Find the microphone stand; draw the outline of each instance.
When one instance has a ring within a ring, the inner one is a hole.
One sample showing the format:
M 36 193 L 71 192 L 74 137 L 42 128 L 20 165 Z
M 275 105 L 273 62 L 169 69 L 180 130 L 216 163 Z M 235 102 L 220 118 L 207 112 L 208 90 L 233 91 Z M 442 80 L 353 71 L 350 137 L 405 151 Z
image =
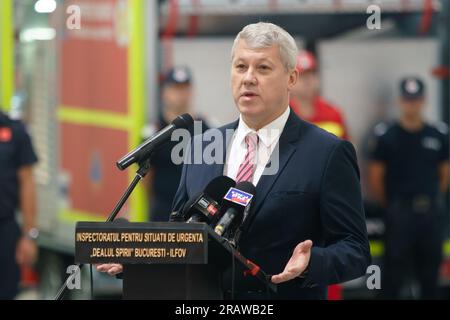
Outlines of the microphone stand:
M 139 182 L 145 177 L 148 172 L 150 168 L 150 157 L 142 162 L 138 163 L 139 167 L 134 178 L 118 202 L 113 210 L 110 214 L 105 222 L 110 222 L 114 221 L 117 215 Z M 62 300 L 69 289 L 68 288 L 68 284 L 81 270 L 84 264 L 77 264 L 78 268 L 77 271 L 69 276 L 64 283 L 60 288 L 57 294 L 53 300 Z

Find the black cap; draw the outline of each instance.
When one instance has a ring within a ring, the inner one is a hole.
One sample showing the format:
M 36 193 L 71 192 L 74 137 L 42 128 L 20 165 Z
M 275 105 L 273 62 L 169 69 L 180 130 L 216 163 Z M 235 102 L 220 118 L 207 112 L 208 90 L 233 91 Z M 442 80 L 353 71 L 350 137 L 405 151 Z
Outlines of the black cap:
M 189 68 L 185 66 L 176 66 L 168 71 L 165 75 L 164 80 L 164 84 L 190 84 L 192 81 L 192 76 L 191 72 Z
M 401 97 L 408 100 L 411 100 L 423 97 L 425 92 L 425 85 L 423 81 L 419 78 L 415 77 L 408 77 L 403 79 L 402 79 L 400 83 L 400 89 Z

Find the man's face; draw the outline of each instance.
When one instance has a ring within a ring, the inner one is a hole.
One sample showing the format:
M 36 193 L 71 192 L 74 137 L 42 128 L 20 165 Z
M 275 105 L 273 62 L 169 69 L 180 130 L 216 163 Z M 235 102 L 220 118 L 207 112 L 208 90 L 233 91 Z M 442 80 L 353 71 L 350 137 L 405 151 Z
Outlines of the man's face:
M 314 98 L 318 95 L 319 91 L 319 86 L 320 86 L 318 77 L 317 72 L 313 71 L 306 71 L 299 74 L 298 80 L 294 88 L 293 93 L 294 96 L 300 99 L 305 99 L 309 100 Z
M 422 98 L 410 99 L 400 98 L 399 104 L 400 106 L 400 110 L 402 114 L 403 115 L 407 117 L 416 117 L 421 116 L 425 104 L 425 100 L 422 96 Z
M 275 119 L 284 111 L 288 104 L 289 92 L 295 84 L 297 77 L 297 70 L 287 71 L 281 60 L 279 46 L 273 46 L 268 48 L 252 49 L 247 46 L 246 42 L 241 40 L 236 46 L 231 68 L 231 83 L 234 100 L 239 111 L 248 124 L 259 125 L 263 126 Z
M 170 111 L 180 113 L 186 112 L 190 107 L 191 100 L 192 96 L 192 89 L 191 85 L 187 83 L 188 84 L 167 84 L 164 86 L 162 95 L 164 107 L 170 109 Z

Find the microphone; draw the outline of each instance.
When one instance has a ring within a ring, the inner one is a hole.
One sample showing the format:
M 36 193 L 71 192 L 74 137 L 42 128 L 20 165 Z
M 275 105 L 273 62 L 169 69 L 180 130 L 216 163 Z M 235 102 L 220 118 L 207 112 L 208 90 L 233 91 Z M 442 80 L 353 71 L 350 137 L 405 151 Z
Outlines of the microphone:
M 220 220 L 215 227 L 215 231 L 218 235 L 222 236 L 226 230 L 234 231 L 242 222 L 244 217 L 244 211 L 249 205 L 252 199 L 256 193 L 256 188 L 251 182 L 245 181 L 246 182 L 241 182 L 234 188 L 230 188 L 226 195 L 224 197 L 225 202 L 224 206 L 229 206 Z
M 226 176 L 219 176 L 210 181 L 204 190 L 204 191 L 198 194 L 187 202 L 183 208 L 183 212 L 184 220 L 189 223 L 194 222 L 205 222 L 209 224 L 215 224 L 220 219 L 221 207 L 220 202 L 228 190 L 236 185 L 234 180 Z
M 138 162 L 138 163 L 149 158 L 154 149 L 163 144 L 169 141 L 172 134 L 176 129 L 184 128 L 186 129 L 192 126 L 194 119 L 187 113 L 182 115 L 181 115 L 174 119 L 171 124 L 167 126 L 154 135 L 149 138 L 132 151 L 127 154 L 115 163 L 120 170 L 124 170 L 132 164 Z
M 186 221 L 184 219 L 181 211 L 173 211 L 169 216 L 169 222 L 182 222 Z

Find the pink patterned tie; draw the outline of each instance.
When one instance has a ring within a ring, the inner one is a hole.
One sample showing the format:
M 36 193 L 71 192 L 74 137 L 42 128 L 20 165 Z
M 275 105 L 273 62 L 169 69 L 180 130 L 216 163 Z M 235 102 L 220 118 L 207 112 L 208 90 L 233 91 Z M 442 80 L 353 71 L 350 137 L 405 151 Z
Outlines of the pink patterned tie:
M 238 173 L 236 177 L 236 183 L 247 181 L 252 181 L 254 173 L 256 166 L 256 157 L 258 141 L 258 135 L 255 133 L 250 133 L 244 138 L 247 146 L 247 152 L 244 159 L 239 168 Z

